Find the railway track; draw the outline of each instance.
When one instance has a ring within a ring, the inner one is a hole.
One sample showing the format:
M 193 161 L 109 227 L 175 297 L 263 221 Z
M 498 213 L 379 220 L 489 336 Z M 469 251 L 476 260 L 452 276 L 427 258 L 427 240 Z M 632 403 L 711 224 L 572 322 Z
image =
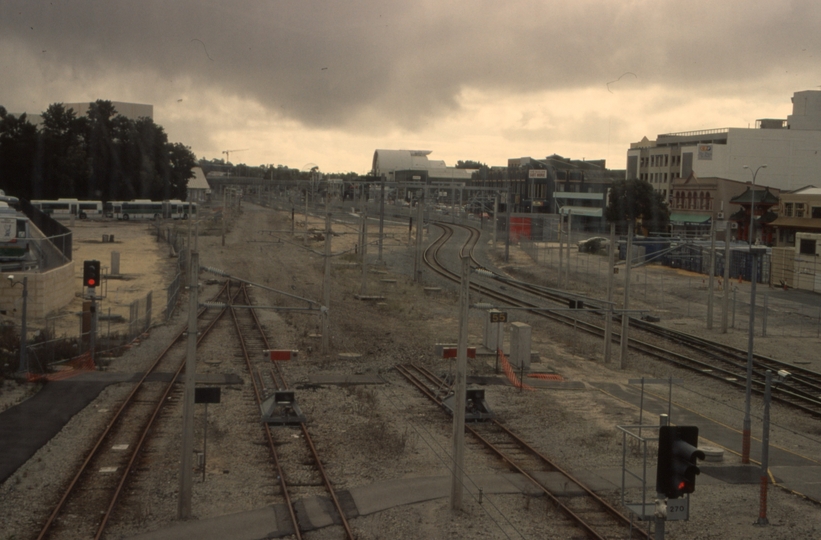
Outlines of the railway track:
M 337 513 L 337 522 L 344 529 L 346 538 L 351 540 L 355 538 L 345 513 L 305 423 L 304 421 L 291 425 L 272 426 L 262 422 L 271 458 L 279 483 L 279 493 L 288 511 L 294 535 L 297 539 L 303 538 L 303 529 L 299 521 L 298 508 L 300 500 L 327 494 Z M 240 308 L 231 308 L 232 317 L 247 369 L 252 375 L 253 385 L 257 406 L 261 409 L 264 400 L 276 391 L 287 390 L 288 386 L 284 371 L 278 362 L 273 362 L 269 369 L 255 369 L 249 351 L 271 350 L 269 341 L 261 325 L 254 309 Z M 253 305 L 246 286 L 242 283 L 239 295 L 246 305 Z M 295 438 L 300 439 L 304 445 L 292 444 Z M 305 467 L 310 463 L 313 467 Z
M 523 476 L 548 498 L 568 519 L 567 528 L 557 533 L 556 537 L 567 538 L 575 537 L 580 529 L 588 538 L 599 539 L 629 537 L 649 540 L 651 536 L 644 530 L 633 526 L 631 520 L 569 473 L 563 469 L 497 420 L 467 424 L 466 430 L 481 447 L 492 453 L 510 468 Z M 431 400 L 445 410 L 442 400 L 443 391 L 449 388 L 448 383 L 425 368 L 415 364 L 403 364 L 396 367 L 397 371 Z M 548 483 L 553 486 L 563 486 L 561 491 L 549 487 Z
M 59 537 L 101 538 L 152 429 L 167 404 L 179 400 L 181 393 L 175 382 L 183 370 L 185 362 L 186 333 L 183 329 L 154 360 L 111 418 L 106 427 L 81 464 L 37 536 L 38 540 Z M 226 310 L 203 309 L 198 314 L 199 343 L 203 340 Z M 215 299 L 225 296 L 227 292 L 224 286 L 217 294 Z
M 746 379 L 747 351 L 742 350 L 631 317 L 630 324 L 634 331 L 629 338 L 629 346 L 632 350 L 715 379 L 739 388 L 744 388 Z M 579 297 L 548 288 L 520 281 L 485 270 L 473 255 L 473 248 L 469 252 L 474 264 L 483 271 L 477 274 L 483 279 L 493 281 L 493 287 L 482 283 L 473 277 L 471 281 L 471 289 L 506 306 L 514 306 L 600 338 L 604 338 L 604 328 L 596 324 L 606 313 L 606 307 L 585 301 L 589 305 L 576 316 L 545 310 L 545 300 L 563 307 L 568 305 L 568 301 Z M 753 391 L 763 395 L 766 371 L 788 370 L 792 376 L 773 389 L 773 399 L 816 417 L 821 417 L 821 374 L 760 355 L 754 355 L 753 372 Z M 454 226 L 470 231 L 471 243 L 479 231 L 471 227 L 440 223 L 434 223 L 443 229 L 443 234 L 429 246 L 424 255 L 425 263 L 435 272 L 449 281 L 459 282 L 459 274 L 450 270 L 438 260 L 438 255 L 454 233 Z M 614 342 L 621 341 L 620 332 L 614 328 L 612 333 Z M 504 286 L 505 292 L 499 290 L 500 285 Z M 515 297 L 511 291 L 520 293 Z M 657 343 L 663 339 L 663 346 Z M 675 344 L 675 350 L 669 346 Z

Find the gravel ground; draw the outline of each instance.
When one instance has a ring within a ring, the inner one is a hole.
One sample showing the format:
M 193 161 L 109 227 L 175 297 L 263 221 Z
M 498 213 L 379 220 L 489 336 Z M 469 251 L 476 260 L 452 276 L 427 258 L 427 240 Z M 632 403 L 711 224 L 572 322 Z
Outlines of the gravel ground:
M 433 343 L 456 341 L 458 297 L 455 288 L 425 276 L 423 285 L 444 286 L 442 294 L 430 296 L 410 280 L 412 258 L 406 243 L 407 225 L 388 225 L 393 240 L 385 246 L 386 275 L 370 274 L 369 294 L 385 294 L 384 304 L 362 303 L 352 298 L 360 291 L 361 272 L 346 265 L 351 256 L 340 256 L 332 274 L 331 327 L 332 355 L 320 355 L 317 316 L 261 310 L 260 315 L 274 347 L 300 349 L 300 357 L 286 366 L 288 382 L 300 389 L 314 373 L 374 373 L 388 381 L 375 386 L 305 388 L 299 391 L 300 406 L 309 418 L 309 429 L 336 487 L 343 489 L 386 479 L 446 474 L 451 431 L 449 420 L 391 369 L 395 364 L 415 360 L 444 373 L 450 367 L 433 356 Z M 522 317 L 533 326 L 533 344 L 544 364 L 571 380 L 586 383 L 586 390 L 520 392 L 508 386 L 486 386 L 487 399 L 501 419 L 546 454 L 571 471 L 620 466 L 622 456 L 621 437 L 614 426 L 637 423 L 639 411 L 590 387 L 598 381 L 626 383 L 629 378 L 674 376 L 686 381 L 673 389 L 675 402 L 735 427 L 741 425 L 743 396 L 722 385 L 635 355 L 623 371 L 599 361 L 601 342 L 550 322 Z M 193 513 L 198 518 L 221 515 L 280 502 L 250 393 L 250 382 L 230 340 L 230 328 L 225 320 L 200 351 L 198 372 L 236 373 L 245 384 L 223 388 L 223 403 L 209 407 L 207 477 L 203 484 L 195 474 Z M 310 240 L 312 251 L 302 248 L 301 219 L 297 219 L 296 238 L 290 237 L 288 215 L 246 204 L 234 221 L 223 248 L 219 235 L 199 238 L 200 264 L 220 268 L 243 279 L 302 296 L 321 299 L 323 241 Z M 352 520 L 358 538 L 569 538 L 562 518 L 541 499 L 510 495 L 487 498 L 482 505 L 468 498 L 463 511 L 453 514 L 446 499 L 398 508 Z M 0 539 L 33 538 L 74 467 L 129 387 L 114 384 L 0 487 Z M 821 535 L 821 507 L 774 487 L 769 498 L 770 527 L 753 526 L 758 513 L 758 485 L 701 485 L 691 499 L 691 521 L 667 524 L 667 538 L 815 538 Z M 179 446 L 179 405 L 171 404 L 143 457 L 106 537 L 122 538 L 168 526 L 175 521 Z M 774 404 L 771 442 L 818 459 L 821 454 L 820 424 Z M 110 370 L 138 372 L 187 321 L 185 297 L 169 324 L 153 328 L 149 337 L 113 363 Z M 529 257 L 513 245 L 508 264 L 492 253 L 488 259 L 502 270 L 534 281 L 550 279 L 549 269 L 537 268 Z M 788 347 L 793 358 L 814 358 L 818 340 L 770 337 L 765 342 L 776 353 Z M 469 446 L 466 459 L 470 474 L 502 470 L 501 465 Z M 357 240 L 353 228 L 339 224 L 332 242 L 335 253 L 350 249 Z M 586 280 L 581 270 L 570 285 L 601 296 L 601 282 L 592 270 Z M 256 287 L 253 300 L 262 306 L 282 302 L 281 296 Z M 476 312 L 470 319 L 471 344 L 481 344 L 482 316 Z M 470 360 L 470 374 L 492 375 L 493 361 Z M 339 528 L 310 532 L 311 539 L 340 538 Z M 650 268 L 648 281 L 661 274 L 668 290 L 672 279 L 665 269 Z M 0 405 L 21 400 L 18 389 L 3 392 Z M 202 440 L 203 411 L 197 411 L 195 440 Z M 675 317 L 696 330 L 704 323 L 684 316 Z M 217 286 L 207 284 L 201 297 L 208 298 Z M 739 457 L 725 454 L 726 464 L 739 463 Z M 309 228 L 324 229 L 320 220 L 310 220 Z M 346 352 L 362 354 L 358 359 L 339 357 Z M 380 282 L 380 278 L 397 278 L 395 286 Z M 756 400 L 753 414 L 760 414 L 760 400 Z M 618 502 L 618 491 L 605 494 Z M 761 432 L 755 418 L 752 432 Z

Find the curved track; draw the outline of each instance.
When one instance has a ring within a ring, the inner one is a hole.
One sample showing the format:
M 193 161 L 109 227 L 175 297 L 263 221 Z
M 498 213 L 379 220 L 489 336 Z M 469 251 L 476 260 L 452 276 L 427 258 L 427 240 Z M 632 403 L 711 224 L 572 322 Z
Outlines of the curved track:
M 629 345 L 631 349 L 686 369 L 694 371 L 740 388 L 744 388 L 746 379 L 747 352 L 742 350 L 640 320 L 632 317 L 629 324 L 635 331 L 629 338 Z M 570 299 L 578 299 L 578 296 L 520 281 L 484 269 L 472 255 L 471 248 L 471 256 L 476 267 L 480 269 L 476 274 L 493 283 L 493 287 L 484 285 L 471 278 L 471 289 L 506 306 L 532 308 L 532 313 L 603 338 L 604 328 L 594 323 L 607 313 L 605 306 L 588 303 L 585 310 L 576 310 L 577 316 L 569 316 L 567 312 L 547 311 L 543 302 L 536 303 L 535 299 L 546 300 L 566 307 Z M 812 416 L 821 417 L 821 374 L 760 355 L 754 355 L 753 376 L 753 391 L 763 395 L 766 371 L 789 370 L 791 377 L 773 389 L 773 399 L 792 406 Z M 443 247 L 452 236 L 454 227 L 468 229 L 472 238 L 480 232 L 468 226 L 436 223 L 445 232 L 425 250 L 424 260 L 433 271 L 449 281 L 459 282 L 459 275 L 447 269 L 437 258 Z M 613 329 L 613 341 L 620 341 L 620 333 Z M 671 350 L 670 343 L 680 347 L 682 352 Z M 524 294 L 520 296 L 510 294 L 511 289 Z M 509 292 L 499 291 L 500 284 Z

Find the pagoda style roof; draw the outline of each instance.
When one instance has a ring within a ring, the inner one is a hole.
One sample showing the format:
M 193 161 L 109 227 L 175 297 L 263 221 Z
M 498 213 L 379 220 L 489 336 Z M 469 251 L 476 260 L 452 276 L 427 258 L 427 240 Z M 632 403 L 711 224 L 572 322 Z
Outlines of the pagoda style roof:
M 746 191 L 735 197 L 730 200 L 730 203 L 746 205 L 752 204 L 759 205 L 773 205 L 778 204 L 779 200 L 776 196 L 771 193 L 768 188 L 761 190 L 753 190 L 748 187 Z

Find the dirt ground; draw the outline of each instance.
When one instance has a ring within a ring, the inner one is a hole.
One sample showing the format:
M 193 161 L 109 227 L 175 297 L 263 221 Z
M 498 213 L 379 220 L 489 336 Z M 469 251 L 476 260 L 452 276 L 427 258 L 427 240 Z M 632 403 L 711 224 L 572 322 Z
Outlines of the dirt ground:
M 387 382 L 372 388 L 323 387 L 300 393 L 301 406 L 310 418 L 310 429 L 331 477 L 340 489 L 393 478 L 446 475 L 451 431 L 450 422 L 391 369 L 395 364 L 415 360 L 443 373 L 453 368 L 434 354 L 434 344 L 455 342 L 458 328 L 458 290 L 424 273 L 422 283 L 412 282 L 412 251 L 407 244 L 407 222 L 388 223 L 383 266 L 375 266 L 376 247 L 369 248 L 373 272 L 368 275 L 369 294 L 384 295 L 383 303 L 363 303 L 353 298 L 361 289 L 361 270 L 354 264 L 355 224 L 338 222 L 334 224 L 331 311 L 331 353 L 324 356 L 319 350 L 317 316 L 261 311 L 261 316 L 275 347 L 300 349 L 300 360 L 287 365 L 287 376 L 293 385 L 307 384 L 316 373 L 376 373 Z M 673 391 L 674 402 L 733 426 L 740 426 L 744 398 L 722 385 L 634 355 L 624 371 L 601 362 L 601 341 L 531 317 L 521 316 L 533 329 L 533 347 L 542 357 L 538 367 L 558 372 L 567 380 L 582 383 L 582 390 L 521 392 L 509 386 L 486 386 L 487 399 L 501 420 L 571 471 L 620 466 L 623 453 L 616 425 L 637 424 L 638 410 L 592 388 L 599 381 L 627 384 L 631 378 L 676 376 L 686 380 Z M 305 247 L 298 213 L 292 237 L 290 215 L 246 203 L 232 222 L 224 247 L 218 235 L 199 238 L 200 264 L 219 268 L 243 279 L 305 297 L 321 300 L 324 244 L 319 235 L 310 235 Z M 484 505 L 470 498 L 461 513 L 451 513 L 447 499 L 398 508 L 353 520 L 359 538 L 560 538 L 556 513 L 520 495 L 486 498 Z M 753 526 L 758 513 L 758 485 L 701 485 L 691 500 L 691 521 L 668 524 L 667 538 L 815 538 L 821 530 L 821 507 L 774 487 L 770 492 L 770 528 Z M 230 446 L 247 426 L 247 413 L 222 411 L 214 417 L 214 463 L 231 464 L 231 474 L 210 473 L 208 484 L 195 485 L 195 514 L 200 518 L 256 508 L 276 500 L 267 482 L 270 473 L 258 469 L 266 464 L 254 440 L 241 449 Z M 162 288 L 174 271 L 165 245 L 156 243 L 147 224 L 102 224 L 116 229 L 94 230 L 94 223 L 82 223 L 89 228 L 75 237 L 76 259 L 93 257 L 106 261 L 111 247 L 93 243 L 104 232 L 123 240 L 130 255 L 121 262 L 124 272 L 158 281 L 134 289 L 138 295 L 152 287 Z M 0 487 L 0 515 L 8 515 L 41 486 L 58 482 L 63 463 L 51 465 L 55 454 L 76 452 L 78 433 L 100 421 L 98 412 L 80 413 L 53 444 Z M 157 461 L 157 469 L 136 482 L 150 487 L 150 493 L 123 501 L 128 510 L 110 534 L 112 538 L 122 538 L 174 524 L 174 484 Z M 816 421 L 774 405 L 772 443 L 821 459 L 821 431 Z M 514 244 L 509 262 L 502 261 L 501 250 L 483 255 L 502 272 L 536 281 L 555 281 L 555 268 L 539 266 Z M 573 253 L 570 288 L 599 298 L 604 295 L 597 256 Z M 771 336 L 757 341 L 757 347 L 801 361 L 815 361 L 818 339 Z M 664 304 L 671 324 L 725 340 L 716 330 L 700 331 L 704 319 L 686 315 L 688 285 L 681 285 L 683 295 Z M 652 267 L 647 270 L 648 309 L 661 309 L 651 301 L 655 286 L 673 296 L 676 271 Z M 110 367 L 115 370 L 133 370 L 165 332 L 158 328 L 147 341 Z M 468 474 L 505 470 L 476 449 L 468 450 Z M 483 312 L 471 310 L 469 344 L 482 343 Z M 32 520 L 15 519 L 1 539 L 30 536 Z M 493 375 L 493 360 L 470 360 L 470 375 Z M 112 407 L 122 392 L 113 387 L 94 404 L 94 411 Z M 253 296 L 258 305 L 282 302 L 282 296 L 257 287 Z M 340 531 L 330 528 L 309 534 L 312 539 L 337 538 Z M 183 325 L 185 299 L 169 326 Z M 206 355 L 226 359 L 233 355 L 214 346 Z M 174 462 L 173 437 L 160 452 Z M 308 229 L 324 230 L 323 220 L 311 217 Z M 760 433 L 760 406 L 756 405 L 753 432 Z M 424 293 L 422 286 L 443 286 L 439 294 Z M 725 464 L 738 464 L 738 456 L 726 452 Z M 740 329 L 726 339 L 746 339 Z M 642 306 L 643 299 L 631 296 L 631 305 Z M 124 284 L 117 294 L 124 296 L 132 289 Z M 247 467 L 232 458 L 247 455 Z M 618 504 L 619 492 L 605 494 Z M 139 253 L 133 259 L 129 237 Z M 430 238 L 439 234 L 431 225 Z M 214 277 L 202 273 L 201 282 Z M 370 225 L 371 240 L 377 226 Z

